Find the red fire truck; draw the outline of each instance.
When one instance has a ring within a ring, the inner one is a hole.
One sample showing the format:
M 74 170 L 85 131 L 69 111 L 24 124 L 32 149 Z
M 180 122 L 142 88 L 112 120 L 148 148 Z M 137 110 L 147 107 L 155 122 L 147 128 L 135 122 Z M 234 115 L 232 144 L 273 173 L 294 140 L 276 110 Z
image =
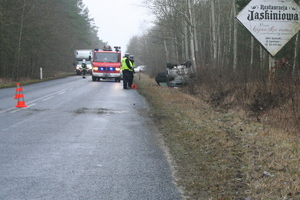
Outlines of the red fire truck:
M 114 48 L 114 52 L 112 49 L 109 45 L 105 45 L 103 49 L 102 50 L 96 49 L 94 51 L 92 63 L 92 80 L 95 81 L 97 80 L 100 81 L 100 79 L 113 79 L 117 82 L 120 82 L 122 73 L 121 70 L 121 53 L 120 51 L 121 47 L 115 46 Z

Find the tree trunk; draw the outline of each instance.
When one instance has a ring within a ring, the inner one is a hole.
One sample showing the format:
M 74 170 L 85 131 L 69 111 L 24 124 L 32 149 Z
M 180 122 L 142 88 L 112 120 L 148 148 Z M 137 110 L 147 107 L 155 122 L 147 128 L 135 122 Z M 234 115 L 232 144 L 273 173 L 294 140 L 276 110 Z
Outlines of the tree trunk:
M 164 45 L 166 56 L 167 61 L 170 61 L 169 50 L 168 52 L 167 43 L 165 39 L 164 41 Z
M 234 36 L 233 47 L 233 70 L 235 71 L 237 67 L 237 20 L 234 20 L 234 34 L 233 38 Z M 235 0 L 233 2 L 233 15 L 236 16 L 236 7 Z
M 195 43 L 194 41 L 195 47 L 195 59 L 198 64 L 197 60 L 197 56 L 199 52 L 198 41 L 197 27 L 196 16 L 195 9 L 192 14 L 193 18 L 194 34 L 194 39 Z M 194 5 L 194 0 L 192 2 L 193 4 L 191 5 Z
M 299 65 L 298 60 L 298 56 L 299 42 L 299 31 L 296 35 L 295 45 L 294 54 L 293 70 L 293 76 L 296 72 L 296 67 L 298 63 Z
M 189 57 L 188 42 L 188 25 L 186 21 L 184 21 L 184 26 L 185 24 L 184 29 L 184 41 L 183 39 L 184 43 L 185 51 L 184 50 L 185 54 L 185 58 L 188 59 Z
M 213 66 L 214 68 L 216 64 L 217 54 L 217 48 L 216 33 L 215 16 L 215 0 L 211 0 L 211 19 L 212 35 L 212 44 L 213 60 Z
M 192 68 L 195 73 L 197 72 L 197 65 L 195 57 L 195 42 L 194 31 L 195 25 L 193 17 L 192 4 L 194 7 L 194 0 L 188 0 L 188 11 L 190 22 L 189 30 L 190 34 L 190 45 L 192 61 Z
M 221 20 L 221 12 L 218 12 L 219 11 L 221 10 L 221 6 L 219 2 L 218 1 L 219 0 L 215 0 L 217 1 L 218 9 L 217 13 L 218 13 L 216 23 L 217 21 L 216 28 L 217 26 L 216 31 L 216 41 L 217 45 L 216 43 L 217 53 L 217 61 L 216 59 L 217 66 L 222 67 L 220 64 L 222 63 L 223 65 L 222 60 L 222 55 L 224 55 L 225 51 L 224 47 L 221 52 L 221 50 L 222 46 L 221 48 L 222 35 L 223 36 L 225 35 L 221 34 L 221 27 L 222 29 Z
M 253 66 L 254 52 L 254 38 L 255 37 L 251 36 L 251 50 L 250 65 L 250 70 L 252 70 Z
M 26 0 L 24 0 L 24 4 L 23 4 L 21 17 L 20 28 L 18 42 L 18 47 L 17 58 L 17 62 L 16 71 L 14 73 L 14 79 L 17 81 L 19 81 L 20 76 L 19 72 L 20 74 L 20 68 L 21 52 L 22 36 L 23 32 L 24 20 L 24 15 L 26 4 Z
M 299 44 L 300 46 L 299 40 L 300 34 L 298 30 L 298 33 L 296 35 L 295 44 L 294 55 L 293 70 L 293 75 L 295 75 L 296 71 L 296 66 L 300 63 L 298 62 Z M 299 7 L 300 5 L 300 0 L 298 3 Z

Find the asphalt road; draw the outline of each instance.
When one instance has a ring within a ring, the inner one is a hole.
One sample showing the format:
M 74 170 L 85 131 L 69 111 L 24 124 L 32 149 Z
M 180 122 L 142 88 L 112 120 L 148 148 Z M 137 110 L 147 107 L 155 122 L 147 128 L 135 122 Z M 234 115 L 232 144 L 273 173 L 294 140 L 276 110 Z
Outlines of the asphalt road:
M 171 200 L 182 199 L 181 193 L 175 185 L 168 161 L 157 137 L 157 133 L 150 119 L 144 114 L 147 110 L 147 106 L 144 100 L 136 90 L 122 90 L 122 83 L 106 81 L 98 82 L 92 82 L 90 77 L 83 79 L 79 76 L 73 76 L 67 78 L 49 81 L 22 87 L 26 108 L 16 108 L 18 100 L 14 99 L 16 88 L 0 89 L 0 200 L 60 199 L 59 200 L 71 199 L 120 200 Z

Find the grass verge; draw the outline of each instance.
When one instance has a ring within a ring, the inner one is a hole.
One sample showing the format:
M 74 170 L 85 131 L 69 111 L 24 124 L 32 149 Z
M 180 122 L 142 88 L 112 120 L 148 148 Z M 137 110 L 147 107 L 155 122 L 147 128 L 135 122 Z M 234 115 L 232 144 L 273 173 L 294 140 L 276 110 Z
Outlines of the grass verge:
M 158 128 L 174 160 L 176 172 L 177 185 L 183 188 L 186 199 L 270 199 L 300 199 L 300 179 L 299 175 L 300 155 L 299 137 L 287 134 L 282 130 L 258 123 L 243 117 L 239 111 L 229 111 L 219 110 L 211 107 L 198 98 L 184 93 L 179 89 L 158 86 L 155 81 L 142 74 L 140 80 L 136 80 L 138 91 L 148 102 L 150 106 L 150 114 Z
M 45 81 L 50 80 L 61 78 L 64 78 L 69 76 L 74 75 L 74 73 L 58 72 L 55 76 L 47 78 L 39 79 L 37 79 L 23 78 L 18 81 L 15 81 L 10 79 L 6 79 L 0 78 L 0 89 L 2 88 L 6 88 L 15 87 L 17 83 L 19 83 L 23 86 L 24 85 L 32 84 Z

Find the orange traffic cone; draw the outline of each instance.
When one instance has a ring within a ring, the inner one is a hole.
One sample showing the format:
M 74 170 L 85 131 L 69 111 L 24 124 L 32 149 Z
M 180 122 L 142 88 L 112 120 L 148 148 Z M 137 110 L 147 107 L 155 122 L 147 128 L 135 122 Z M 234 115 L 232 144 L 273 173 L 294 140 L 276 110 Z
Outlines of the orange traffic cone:
M 16 91 L 14 99 L 18 99 L 19 98 L 20 90 L 20 83 L 15 84 L 17 85 Z
M 133 89 L 137 89 L 138 87 L 138 85 L 134 83 L 131 85 L 132 90 Z
M 17 96 L 18 97 L 18 101 L 16 106 L 14 107 L 27 107 L 26 103 L 25 105 L 23 90 L 22 87 L 19 87 L 18 92 L 19 92 Z
M 19 101 L 18 99 L 18 102 L 16 106 L 14 107 L 18 107 L 22 108 L 27 107 L 27 106 L 24 101 Z

